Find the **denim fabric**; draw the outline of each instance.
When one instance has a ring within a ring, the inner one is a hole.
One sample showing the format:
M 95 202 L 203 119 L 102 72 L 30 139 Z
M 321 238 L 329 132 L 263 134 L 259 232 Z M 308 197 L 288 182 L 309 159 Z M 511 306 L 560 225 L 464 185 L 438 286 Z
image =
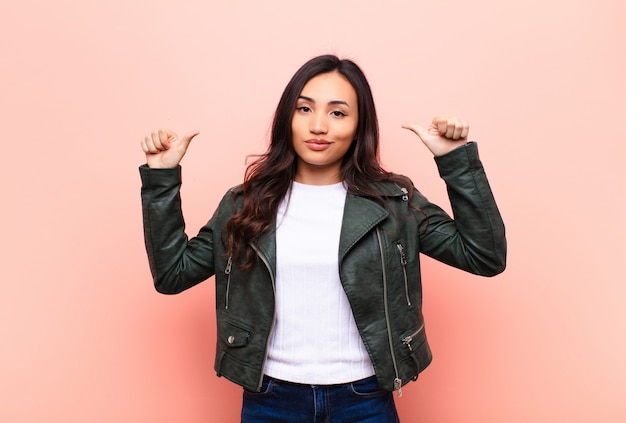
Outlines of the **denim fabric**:
M 244 389 L 241 423 L 356 423 L 399 423 L 392 392 L 381 390 L 374 376 L 355 382 L 336 385 L 315 385 L 297 384 L 270 378 L 266 376 L 263 381 L 261 391 L 254 392 Z

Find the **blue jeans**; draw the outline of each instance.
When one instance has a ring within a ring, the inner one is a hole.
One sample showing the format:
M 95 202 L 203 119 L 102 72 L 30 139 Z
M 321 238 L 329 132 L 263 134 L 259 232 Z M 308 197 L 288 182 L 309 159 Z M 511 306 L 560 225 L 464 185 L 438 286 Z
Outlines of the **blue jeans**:
M 261 392 L 254 392 L 244 389 L 241 423 L 300 423 L 399 423 L 392 392 L 383 390 L 378 385 L 375 376 L 351 383 L 332 385 L 311 385 L 291 383 L 267 377 L 263 380 Z

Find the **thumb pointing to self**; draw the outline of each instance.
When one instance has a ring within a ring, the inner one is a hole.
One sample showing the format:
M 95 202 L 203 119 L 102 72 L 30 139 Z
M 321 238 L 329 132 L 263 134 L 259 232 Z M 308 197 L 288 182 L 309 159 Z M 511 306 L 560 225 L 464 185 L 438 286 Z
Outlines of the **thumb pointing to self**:
M 439 117 L 435 117 L 428 129 L 414 123 L 404 123 L 402 127 L 415 133 L 431 152 L 436 156 L 444 155 L 463 144 L 467 143 L 467 135 L 470 127 L 467 123 L 455 118 Z
M 413 132 L 424 142 L 424 137 L 427 136 L 427 130 L 425 129 L 421 126 L 417 124 L 408 122 L 406 122 L 402 124 L 402 128 L 407 129 Z
M 180 140 L 177 135 L 171 132 L 171 136 L 168 139 L 169 143 L 168 150 L 164 152 L 164 156 L 163 158 L 169 162 L 169 167 L 174 167 L 178 165 L 186 153 L 188 147 L 191 142 L 199 133 L 199 131 L 194 131 L 186 133 Z M 171 153 L 168 158 L 168 153 Z
M 186 133 L 180 141 L 181 143 L 181 147 L 184 147 L 185 151 L 194 137 L 195 137 L 199 134 L 198 130 Z
M 150 168 L 172 168 L 178 166 L 185 154 L 192 139 L 198 135 L 200 131 L 194 131 L 186 133 L 182 138 L 179 138 L 176 133 L 167 129 L 160 129 L 145 137 L 141 144 L 146 156 L 147 163 Z

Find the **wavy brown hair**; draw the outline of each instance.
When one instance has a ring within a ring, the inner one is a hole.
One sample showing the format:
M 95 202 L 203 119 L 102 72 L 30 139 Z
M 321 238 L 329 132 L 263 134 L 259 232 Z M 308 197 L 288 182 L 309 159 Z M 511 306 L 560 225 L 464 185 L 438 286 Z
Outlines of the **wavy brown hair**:
M 292 77 L 283 92 L 275 112 L 271 129 L 270 144 L 266 152 L 249 165 L 246 171 L 243 186 L 243 208 L 227 222 L 227 231 L 228 255 L 233 256 L 236 262 L 241 262 L 241 258 L 245 255 L 245 260 L 240 268 L 248 271 L 254 263 L 256 255 L 251 246 L 272 224 L 276 216 L 279 205 L 287 193 L 296 174 L 297 157 L 293 147 L 291 125 L 292 118 L 296 108 L 296 103 L 305 84 L 315 76 L 326 73 L 337 72 L 348 80 L 356 92 L 359 117 L 355 139 L 343 158 L 340 173 L 348 191 L 359 195 L 372 197 L 381 202 L 380 194 L 370 187 L 369 182 L 393 181 L 408 188 L 412 185 L 408 178 L 388 172 L 382 168 L 379 159 L 379 132 L 378 121 L 371 89 L 363 72 L 353 61 L 339 58 L 333 55 L 322 55 L 314 58 L 305 63 Z M 409 196 L 413 192 L 409 189 Z

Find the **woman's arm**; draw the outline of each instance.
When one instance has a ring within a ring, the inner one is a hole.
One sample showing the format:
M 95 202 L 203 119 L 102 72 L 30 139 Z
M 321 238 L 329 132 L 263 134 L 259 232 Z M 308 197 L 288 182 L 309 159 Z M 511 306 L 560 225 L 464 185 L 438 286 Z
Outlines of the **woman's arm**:
M 486 276 L 492 276 L 502 272 L 506 265 L 506 252 L 507 248 L 504 224 L 498 209 L 479 156 L 476 144 L 467 142 L 469 124 L 455 118 L 435 117 L 427 130 L 415 124 L 405 124 L 404 127 L 416 133 L 434 155 L 441 177 L 445 180 L 453 212 L 454 219 L 450 218 L 441 208 L 429 202 L 417 191 L 413 197 L 412 204 L 427 216 L 420 237 L 421 249 L 423 253 L 443 262 L 470 272 Z
M 190 142 L 199 132 L 190 132 L 181 139 L 172 131 L 165 129 L 160 129 L 152 132 L 141 141 L 141 146 L 146 156 L 147 164 L 140 167 L 140 174 L 142 182 L 141 192 L 144 228 L 144 240 L 155 287 L 160 293 L 175 294 L 189 288 L 213 275 L 213 231 L 209 222 L 194 239 L 189 240 L 185 232 L 185 224 L 182 213 L 180 193 L 181 179 L 181 169 L 179 164 L 186 152 Z

